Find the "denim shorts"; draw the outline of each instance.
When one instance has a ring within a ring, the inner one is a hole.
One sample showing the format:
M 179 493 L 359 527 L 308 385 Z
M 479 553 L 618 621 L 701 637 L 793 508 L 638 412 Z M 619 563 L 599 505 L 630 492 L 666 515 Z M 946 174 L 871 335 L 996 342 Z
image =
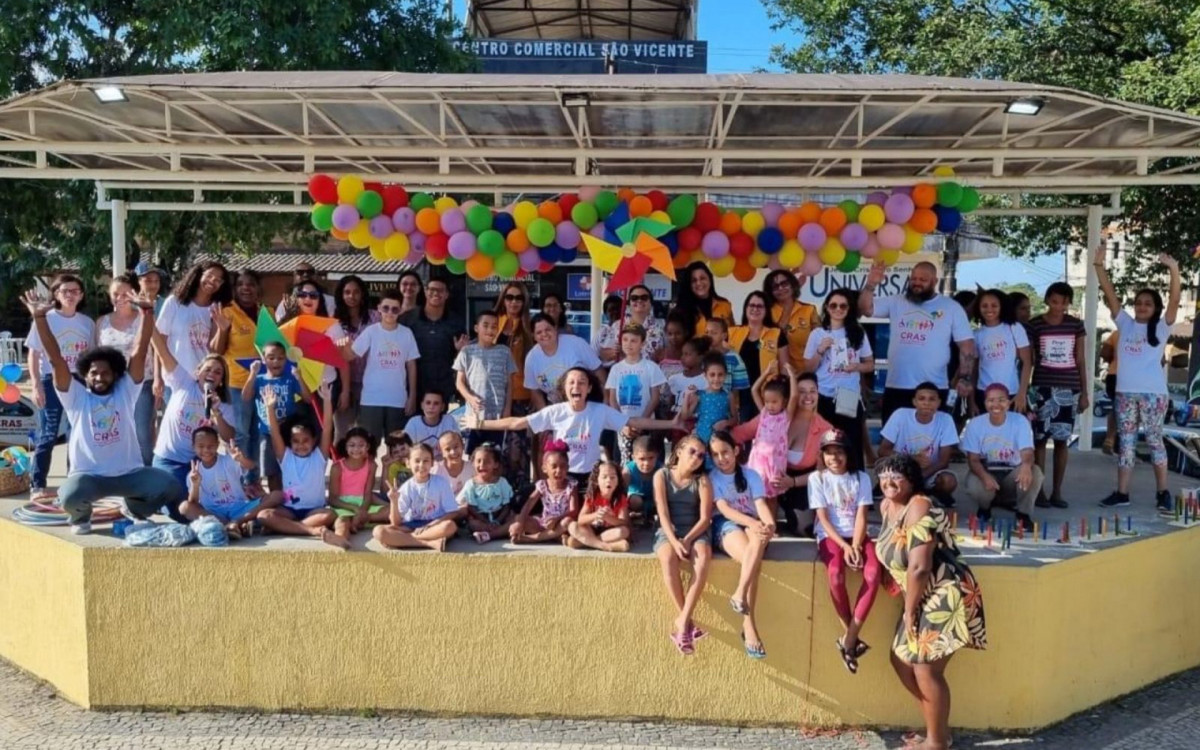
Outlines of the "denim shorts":
M 227 505 L 220 505 L 210 506 L 202 503 L 202 507 L 223 523 L 229 523 L 256 509 L 261 502 L 257 500 L 248 500 Z
M 659 548 L 668 543 L 667 537 L 661 528 L 656 529 L 654 538 L 653 549 L 656 553 Z M 711 547 L 710 541 L 708 535 L 704 535 L 694 540 L 693 545 L 703 544 Z M 686 534 L 688 530 L 684 530 L 681 534 L 680 529 L 676 529 L 676 538 L 682 539 Z
M 712 537 L 714 545 L 721 546 L 725 536 L 736 531 L 743 531 L 744 527 L 737 523 L 720 515 L 715 515 L 713 519 L 712 530 Z

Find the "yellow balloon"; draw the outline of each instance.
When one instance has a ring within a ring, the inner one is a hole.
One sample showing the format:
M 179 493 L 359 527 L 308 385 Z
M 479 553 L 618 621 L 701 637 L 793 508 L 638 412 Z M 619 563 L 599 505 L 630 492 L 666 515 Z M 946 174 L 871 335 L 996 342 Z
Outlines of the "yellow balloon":
M 778 253 L 778 258 L 780 266 L 784 268 L 795 268 L 803 264 L 805 257 L 805 253 L 803 249 L 796 240 L 787 240 Z
M 707 263 L 710 259 L 705 255 L 701 249 L 698 248 L 692 252 L 690 263 L 699 262 Z
M 373 239 L 369 229 L 369 222 L 365 219 L 360 219 L 359 223 L 348 233 L 348 239 L 351 245 L 357 249 L 365 249 L 369 247 Z
M 436 199 L 433 206 L 439 215 L 443 214 L 447 211 L 458 206 L 457 202 L 453 197 L 447 196 L 443 196 Z
M 736 258 L 731 255 L 726 255 L 724 257 L 710 261 L 710 268 L 715 276 L 723 278 L 729 276 L 733 271 L 736 264 Z
M 339 203 L 348 204 L 354 204 L 359 194 L 363 192 L 364 188 L 364 182 L 358 177 L 352 175 L 348 175 L 340 178 L 337 184 L 337 191 Z
M 881 250 L 875 258 L 880 262 L 889 267 L 896 264 L 899 260 L 900 256 L 900 250 Z
M 522 201 L 515 204 L 512 211 L 513 218 L 518 228 L 525 230 L 531 222 L 539 217 L 537 208 L 532 202 L 526 201 Z
M 749 263 L 756 268 L 763 268 L 767 266 L 770 256 L 763 252 L 761 249 L 755 248 L 748 258 Z
M 370 244 L 370 254 L 372 258 L 378 262 L 383 263 L 388 261 L 388 256 L 385 249 L 385 242 L 380 240 L 374 239 Z
M 757 211 L 748 211 L 742 218 L 742 231 L 752 237 L 756 237 L 765 226 L 765 219 L 761 213 Z
M 940 165 L 934 169 L 934 175 L 940 177 L 951 177 L 955 176 L 955 170 L 950 165 Z
M 668 214 L 664 211 L 659 210 L 651 213 L 648 218 L 655 221 L 670 225 L 674 225 Z
M 388 237 L 384 242 L 385 255 L 390 259 L 395 260 L 403 260 L 408 254 L 410 250 L 410 244 L 409 239 L 404 233 L 396 232 Z
M 882 227 L 886 220 L 886 216 L 882 207 L 874 204 L 869 204 L 861 208 L 858 217 L 858 222 L 866 229 L 870 232 L 875 231 Z
M 905 235 L 905 239 L 901 249 L 905 253 L 911 254 L 920 251 L 924 245 L 924 235 L 905 225 L 904 229 Z
M 819 252 L 819 257 L 822 263 L 826 265 L 835 266 L 841 263 L 846 258 L 846 250 L 839 240 L 835 238 L 829 238 Z
M 446 261 L 447 256 L 440 257 L 436 257 L 430 254 L 425 256 L 425 258 L 430 264 L 440 266 L 444 266 Z

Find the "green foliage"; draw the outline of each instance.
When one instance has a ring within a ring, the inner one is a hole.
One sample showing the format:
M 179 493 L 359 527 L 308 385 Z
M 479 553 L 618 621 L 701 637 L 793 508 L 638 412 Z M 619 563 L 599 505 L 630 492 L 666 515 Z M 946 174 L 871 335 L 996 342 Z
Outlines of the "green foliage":
M 1045 312 L 1047 308 L 1042 295 L 1030 284 L 1026 282 L 1021 282 L 1017 283 L 1003 284 L 995 287 L 1007 293 L 1018 292 L 1025 294 L 1029 298 L 1031 305 L 1031 316 L 1036 316 Z
M 343 0 L 336 2 L 249 0 L 103 0 L 6 0 L 0 19 L 0 98 L 7 98 L 59 80 L 156 73 L 238 70 L 359 70 L 449 72 L 470 70 L 473 61 L 453 49 L 449 40 L 461 30 L 445 16 L 441 0 Z M 77 266 L 85 279 L 97 279 L 111 250 L 110 216 L 95 208 L 96 195 L 92 183 L 0 179 L 0 293 L 0 309 L 39 272 L 68 263 Z M 304 214 L 187 213 L 131 212 L 127 224 L 130 265 L 147 251 L 156 251 L 164 265 L 178 269 L 193 250 L 226 248 L 247 255 L 278 237 L 302 246 L 314 247 L 320 239 Z M 205 194 L 211 202 L 260 202 L 273 197 L 247 193 Z M 154 200 L 190 200 L 190 194 L 155 193 Z M 145 200 L 151 193 L 132 191 L 110 197 Z
M 1200 114 L 1200 6 L 1163 0 L 1107 0 L 1103 2 L 1048 0 L 763 0 L 776 28 L 795 30 L 801 42 L 793 48 L 775 47 L 771 60 L 794 72 L 888 73 L 989 78 L 1069 87 L 1112 98 Z M 1144 279 L 1156 254 L 1164 251 L 1190 261 L 1190 249 L 1200 241 L 1200 190 L 1190 187 L 1158 187 L 1127 190 L 1123 196 L 1126 224 L 1146 250 L 1118 282 Z M 1008 253 L 1025 256 L 1059 251 L 1070 240 L 1085 237 L 1087 224 L 1081 219 L 1028 218 L 981 221 Z M 1063 198 L 1040 196 L 1026 200 L 1025 205 L 1063 205 Z M 1072 196 L 1071 204 L 1080 205 L 1085 196 Z M 1177 164 L 1158 164 L 1158 170 Z

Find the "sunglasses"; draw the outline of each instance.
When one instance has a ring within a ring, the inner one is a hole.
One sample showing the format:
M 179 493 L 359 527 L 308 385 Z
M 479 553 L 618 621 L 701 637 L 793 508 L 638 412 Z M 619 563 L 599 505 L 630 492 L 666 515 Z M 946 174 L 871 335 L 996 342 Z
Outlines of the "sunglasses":
M 630 302 L 647 302 L 651 299 L 650 295 L 639 294 L 637 295 L 631 295 L 629 298 Z
M 684 450 L 688 456 L 695 458 L 701 458 L 705 456 L 705 451 L 694 447 L 689 447 Z
M 311 276 L 315 275 L 316 271 L 313 269 L 299 269 L 294 272 L 296 276 L 304 277 Z
M 320 299 L 320 294 L 316 292 L 308 291 L 301 291 L 297 292 L 295 296 L 299 299 Z
M 831 302 L 826 305 L 827 309 L 836 310 L 848 310 L 849 308 L 848 303 L 836 302 Z
M 505 301 L 516 302 L 518 301 L 523 302 L 525 298 L 521 295 L 517 294 L 506 294 L 502 297 Z
M 400 313 L 401 307 L 397 305 L 380 305 L 379 310 L 384 313 Z

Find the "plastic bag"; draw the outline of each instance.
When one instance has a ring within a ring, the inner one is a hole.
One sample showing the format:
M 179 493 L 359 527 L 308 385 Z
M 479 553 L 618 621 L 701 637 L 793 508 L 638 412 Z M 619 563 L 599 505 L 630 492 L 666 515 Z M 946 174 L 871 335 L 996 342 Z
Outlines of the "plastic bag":
M 200 545 L 207 547 L 223 547 L 229 544 L 228 534 L 223 524 L 213 516 L 203 516 L 190 523 L 190 527 Z
M 126 531 L 124 545 L 130 547 L 181 547 L 196 541 L 196 534 L 189 526 L 173 522 L 159 524 L 149 521 L 136 523 Z

